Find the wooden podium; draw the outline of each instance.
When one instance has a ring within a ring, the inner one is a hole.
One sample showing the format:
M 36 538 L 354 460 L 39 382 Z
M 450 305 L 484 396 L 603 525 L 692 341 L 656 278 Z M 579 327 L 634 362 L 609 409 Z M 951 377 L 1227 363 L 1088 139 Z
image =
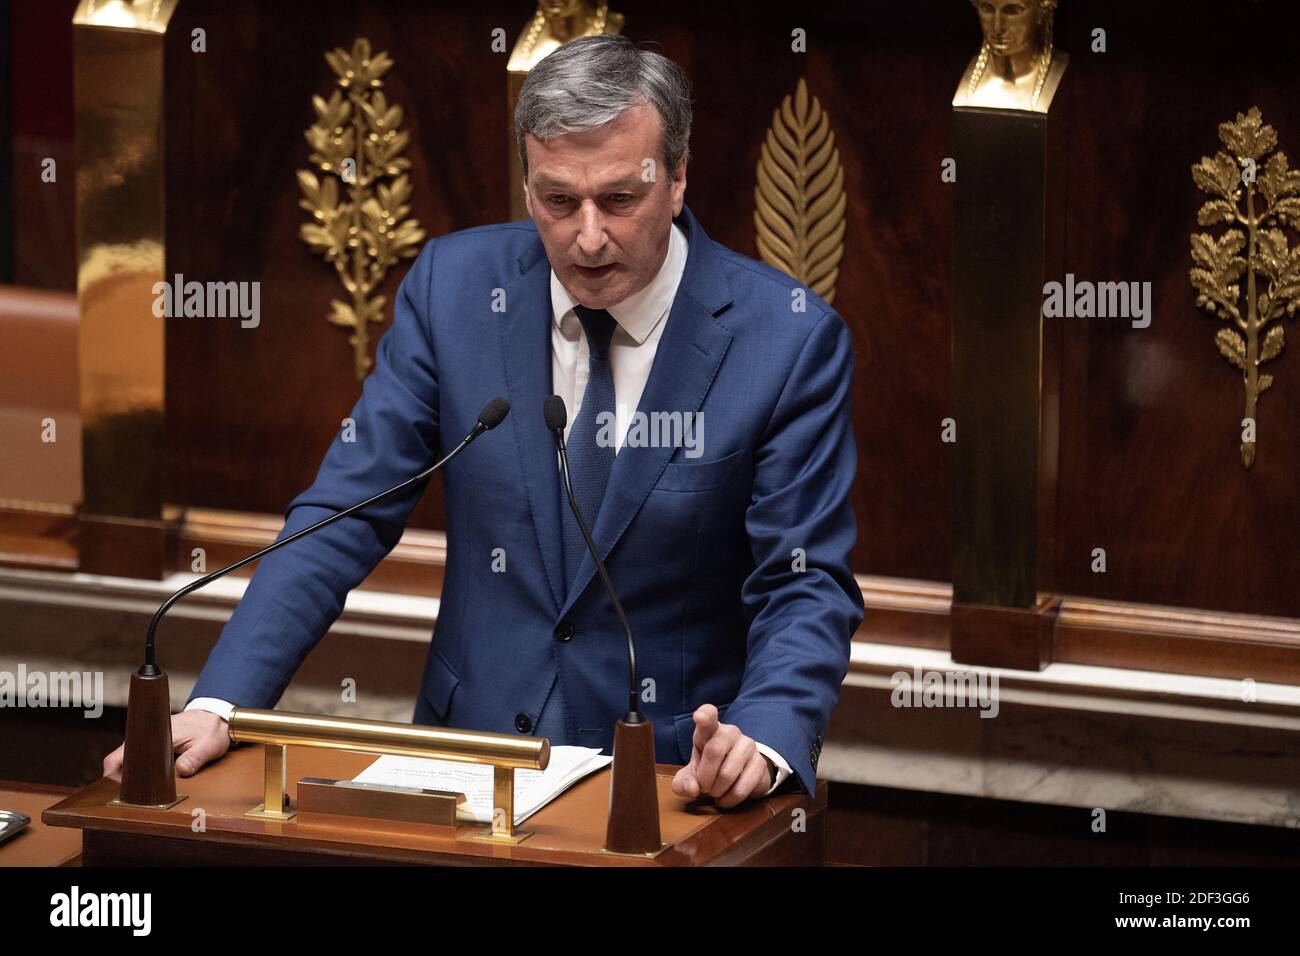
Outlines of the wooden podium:
M 118 793 L 118 782 L 104 778 L 48 808 L 40 816 L 47 825 L 82 829 L 82 864 L 87 866 L 417 865 L 494 866 L 504 865 L 653 866 L 822 865 L 825 849 L 826 781 L 819 781 L 815 795 L 777 795 L 725 810 L 706 800 L 689 801 L 673 794 L 670 783 L 677 766 L 657 765 L 662 838 L 672 846 L 653 859 L 603 853 L 609 794 L 609 769 L 587 777 L 529 818 L 523 826 L 533 834 L 520 844 L 487 844 L 466 839 L 483 831 L 484 824 L 461 824 L 454 829 L 334 814 L 302 812 L 289 822 L 247 818 L 243 814 L 262 801 L 263 747 L 238 747 L 192 777 L 177 779 L 177 792 L 188 796 L 168 811 L 109 805 Z M 375 755 L 294 746 L 288 747 L 288 790 L 297 805 L 297 781 L 306 776 L 349 780 L 375 760 Z

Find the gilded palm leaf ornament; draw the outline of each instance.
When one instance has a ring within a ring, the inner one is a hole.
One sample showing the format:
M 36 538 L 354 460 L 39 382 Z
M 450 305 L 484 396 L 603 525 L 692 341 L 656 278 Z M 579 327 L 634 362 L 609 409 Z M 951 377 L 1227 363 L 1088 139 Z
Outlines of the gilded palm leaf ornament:
M 761 259 L 805 284 L 829 303 L 833 302 L 844 246 L 846 197 L 840 160 L 829 118 L 816 97 L 810 96 L 805 79 L 800 78 L 793 96 L 787 95 L 775 113 L 762 147 L 757 172 L 755 221 L 758 249 Z

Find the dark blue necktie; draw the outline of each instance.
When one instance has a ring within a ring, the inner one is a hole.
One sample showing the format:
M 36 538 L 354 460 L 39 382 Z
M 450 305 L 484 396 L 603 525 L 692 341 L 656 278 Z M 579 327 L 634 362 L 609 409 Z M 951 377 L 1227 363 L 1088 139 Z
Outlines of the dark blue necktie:
M 608 351 L 616 323 L 608 311 L 576 306 L 575 310 L 583 326 L 589 348 L 589 376 L 577 417 L 573 423 L 566 443 L 569 468 L 574 495 L 588 528 L 593 531 L 615 458 L 614 437 L 615 391 Z M 564 558 L 566 589 L 573 587 L 586 548 L 570 507 L 561 481 Z

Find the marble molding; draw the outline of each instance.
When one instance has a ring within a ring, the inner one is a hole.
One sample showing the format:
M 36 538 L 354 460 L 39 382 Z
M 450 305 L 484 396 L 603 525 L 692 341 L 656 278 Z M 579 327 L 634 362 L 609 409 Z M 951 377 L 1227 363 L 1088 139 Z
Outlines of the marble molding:
M 1300 687 L 1256 683 L 1253 702 L 1243 701 L 1240 681 L 1055 664 L 1038 673 L 955 666 L 947 653 L 896 646 L 855 644 L 853 661 L 821 755 L 818 774 L 832 781 L 1081 808 L 1080 827 L 1091 827 L 1093 809 L 1296 828 L 1300 822 Z M 961 707 L 894 707 L 892 675 L 928 671 L 998 672 L 998 716 L 983 719 L 976 709 Z
M 1080 808 L 1080 827 L 1090 827 L 1094 809 L 1295 828 L 1300 826 L 1300 687 L 1257 682 L 1247 703 L 1240 681 L 1060 664 L 1035 672 L 954 666 L 948 653 L 893 645 L 854 643 L 852 664 L 822 750 L 818 774 L 831 781 Z M 130 674 L 138 664 L 148 617 L 166 595 L 192 578 L 187 574 L 156 583 L 78 574 L 0 569 L 0 669 L 104 671 L 104 706 L 123 708 Z M 351 593 L 342 616 L 300 669 L 278 705 L 280 709 L 397 721 L 410 720 L 438 600 L 360 590 Z M 182 707 L 203 662 L 244 590 L 245 580 L 227 578 L 175 605 L 158 630 L 160 659 L 169 674 L 174 709 Z M 997 677 L 997 716 L 983 719 L 973 707 L 903 708 L 892 706 L 893 674 L 960 671 Z M 356 702 L 344 701 L 339 684 L 346 676 L 357 680 Z

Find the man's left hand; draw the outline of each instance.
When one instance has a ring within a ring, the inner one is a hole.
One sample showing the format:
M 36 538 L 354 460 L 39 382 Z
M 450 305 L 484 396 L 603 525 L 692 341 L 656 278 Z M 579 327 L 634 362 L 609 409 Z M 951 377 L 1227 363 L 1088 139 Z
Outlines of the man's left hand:
M 763 797 L 772 786 L 773 772 L 767 759 L 759 752 L 755 741 L 742 733 L 737 725 L 720 723 L 718 709 L 713 704 L 703 704 L 693 713 L 695 728 L 690 762 L 675 775 L 672 786 L 677 795 L 694 799 L 702 795 L 712 796 L 720 807 L 732 807 L 751 797 Z

